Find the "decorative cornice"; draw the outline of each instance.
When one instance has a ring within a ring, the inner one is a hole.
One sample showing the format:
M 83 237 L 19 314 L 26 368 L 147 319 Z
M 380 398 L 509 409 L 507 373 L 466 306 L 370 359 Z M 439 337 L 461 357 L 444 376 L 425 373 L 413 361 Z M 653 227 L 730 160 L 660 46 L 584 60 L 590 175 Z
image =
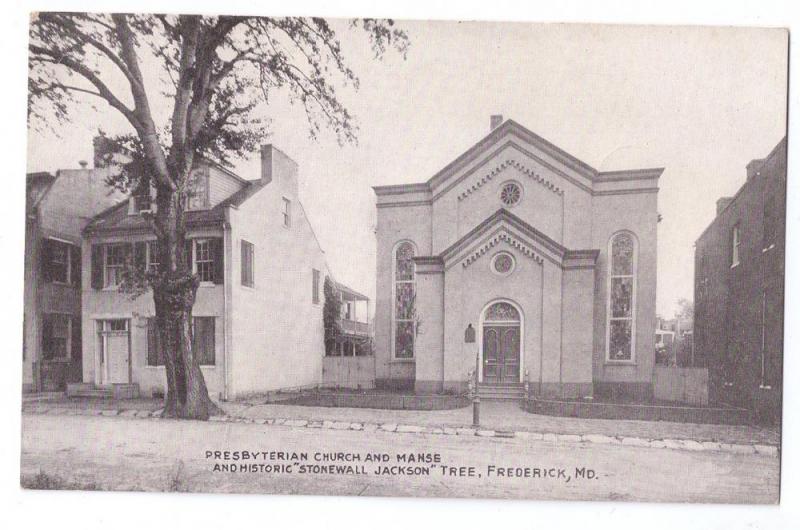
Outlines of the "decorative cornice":
M 507 168 L 512 167 L 522 172 L 536 182 L 558 195 L 563 195 L 565 191 L 550 181 L 542 177 L 529 168 L 517 161 L 512 159 L 507 159 L 485 175 L 473 185 L 462 192 L 458 197 L 459 202 L 463 200 L 499 175 Z
M 402 207 L 425 206 L 429 206 L 433 203 L 429 200 L 420 200 L 416 201 L 398 201 L 382 203 L 377 203 L 375 207 L 379 209 L 381 208 Z
M 376 196 L 393 195 L 413 193 L 424 193 L 432 191 L 427 183 L 410 183 L 408 184 L 387 185 L 379 186 L 372 186 L 373 190 Z
M 444 272 L 444 260 L 439 256 L 417 256 L 412 258 L 415 264 L 415 273 L 420 274 L 439 274 Z
M 594 191 L 592 195 L 596 196 L 621 195 L 635 194 L 652 193 L 658 193 L 659 189 L 658 187 L 649 187 L 647 188 L 636 188 L 628 189 L 612 190 Z
M 597 173 L 597 182 L 609 182 L 658 179 L 663 173 L 666 168 L 660 167 L 662 168 L 650 168 L 623 170 L 605 171 Z
M 501 232 L 489 239 L 482 245 L 468 256 L 462 260 L 462 267 L 466 269 L 473 263 L 488 252 L 493 248 L 503 242 L 518 250 L 524 255 L 532 259 L 540 265 L 544 263 L 543 258 L 527 245 L 507 232 Z

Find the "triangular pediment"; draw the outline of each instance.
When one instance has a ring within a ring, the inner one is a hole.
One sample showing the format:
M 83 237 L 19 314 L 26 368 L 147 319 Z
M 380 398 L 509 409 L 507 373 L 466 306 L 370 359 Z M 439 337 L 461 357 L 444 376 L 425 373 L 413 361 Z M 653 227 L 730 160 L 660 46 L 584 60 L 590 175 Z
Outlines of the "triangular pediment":
M 494 214 L 461 238 L 447 249 L 439 255 L 446 267 L 455 262 L 461 262 L 466 267 L 496 246 L 506 244 L 518 250 L 523 254 L 541 263 L 546 259 L 560 264 L 568 250 L 551 238 L 541 232 L 507 210 L 501 208 Z
M 460 176 L 461 171 L 478 161 L 488 158 L 499 149 L 509 146 L 513 147 L 517 153 L 516 159 L 509 162 L 524 164 L 525 155 L 536 160 L 553 171 L 578 182 L 585 180 L 581 184 L 587 186 L 598 174 L 597 170 L 589 165 L 512 120 L 507 120 L 428 180 L 426 184 L 438 195 L 442 187 L 449 188 L 452 178 Z M 553 187 L 557 187 L 557 183 L 549 183 Z
M 464 200 L 497 175 L 512 168 L 554 193 L 563 195 L 568 185 L 589 194 L 614 192 L 621 186 L 643 186 L 652 191 L 664 168 L 631 169 L 615 171 L 599 171 L 590 165 L 514 121 L 508 119 L 426 181 L 421 183 L 374 186 L 373 189 L 378 197 L 393 197 L 381 200 L 391 203 L 398 202 L 397 197 L 406 196 L 399 202 L 430 203 L 455 190 L 460 200 Z M 636 182 L 643 184 L 627 184 Z

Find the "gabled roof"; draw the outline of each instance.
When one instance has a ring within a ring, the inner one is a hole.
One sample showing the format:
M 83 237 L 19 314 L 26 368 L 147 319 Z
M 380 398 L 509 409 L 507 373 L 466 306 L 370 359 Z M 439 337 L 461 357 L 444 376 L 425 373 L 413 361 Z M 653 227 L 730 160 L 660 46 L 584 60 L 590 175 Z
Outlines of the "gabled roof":
M 37 206 L 47 193 L 55 181 L 57 177 L 47 172 L 35 172 L 26 174 L 26 212 L 32 212 Z
M 495 146 L 506 136 L 516 137 L 527 143 L 535 146 L 544 153 L 573 170 L 591 182 L 607 182 L 658 178 L 665 168 L 652 168 L 611 171 L 600 171 L 567 152 L 513 120 L 508 119 L 423 183 L 380 186 L 373 186 L 376 195 L 392 195 L 404 193 L 427 192 L 441 185 L 460 170 Z
M 565 247 L 504 208 L 500 208 L 493 214 L 439 254 L 436 259 L 444 263 L 456 256 L 474 242 L 489 234 L 500 225 L 506 225 L 514 229 L 537 245 L 549 252 L 556 260 L 560 264 L 567 260 L 589 260 L 593 263 L 599 254 L 599 250 L 593 249 L 572 250 Z
M 500 208 L 494 213 L 439 254 L 445 260 L 451 257 L 471 242 L 479 238 L 493 228 L 498 225 L 504 222 L 517 229 L 524 235 L 529 237 L 550 251 L 557 255 L 562 256 L 566 253 L 568 249 L 524 221 L 520 218 L 504 208 Z
M 591 179 L 597 174 L 597 170 L 511 119 L 507 119 L 478 142 L 468 149 L 461 155 L 437 173 L 426 182 L 429 187 L 435 187 L 457 170 L 476 158 L 503 137 L 510 134 L 538 147 L 544 152 L 587 177 Z
M 187 226 L 190 228 L 203 226 L 216 225 L 223 222 L 225 218 L 224 209 L 229 206 L 238 207 L 257 192 L 264 187 L 261 180 L 247 180 L 212 162 L 203 160 L 212 164 L 234 177 L 243 184 L 243 187 L 216 205 L 209 209 L 186 211 Z M 125 199 L 119 203 L 105 210 L 90 220 L 84 230 L 87 233 L 97 233 L 120 232 L 150 230 L 150 225 L 148 221 L 140 215 L 128 215 L 128 203 L 129 199 Z
M 369 297 L 333 279 L 335 285 L 337 289 L 351 295 L 355 298 L 359 300 L 369 300 Z
M 151 229 L 149 222 L 140 214 L 130 215 L 128 211 L 128 198 L 107 209 L 91 219 L 84 229 L 86 234 L 121 232 L 130 232 L 147 231 Z M 225 217 L 224 212 L 225 200 L 210 209 L 200 210 L 191 210 L 186 213 L 186 219 L 187 227 L 192 228 L 219 224 L 223 222 Z

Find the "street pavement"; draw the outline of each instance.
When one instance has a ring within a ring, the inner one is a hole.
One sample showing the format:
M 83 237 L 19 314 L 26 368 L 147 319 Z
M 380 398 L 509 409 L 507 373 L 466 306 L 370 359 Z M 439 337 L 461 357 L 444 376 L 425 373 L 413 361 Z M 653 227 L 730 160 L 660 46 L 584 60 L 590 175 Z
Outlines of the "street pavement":
M 126 490 L 443 497 L 464 497 L 741 503 L 773 503 L 778 501 L 780 459 L 766 455 L 596 444 L 573 441 L 430 434 L 348 430 L 332 430 L 234 422 L 195 422 L 127 417 L 73 416 L 23 413 L 21 473 L 24 484 L 31 484 L 34 477 L 45 475 L 65 487 L 111 490 Z

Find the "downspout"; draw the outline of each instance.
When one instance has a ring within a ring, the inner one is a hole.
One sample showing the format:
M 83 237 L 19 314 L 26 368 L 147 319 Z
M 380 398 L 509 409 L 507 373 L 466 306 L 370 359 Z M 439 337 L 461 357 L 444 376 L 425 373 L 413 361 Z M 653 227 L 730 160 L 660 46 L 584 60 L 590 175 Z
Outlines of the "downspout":
M 232 293 L 233 275 L 232 262 L 233 250 L 231 238 L 230 207 L 224 208 L 223 235 L 223 247 L 225 274 L 225 279 L 223 287 L 223 334 L 224 338 L 223 343 L 224 350 L 223 355 L 223 385 L 222 400 L 227 402 L 230 398 L 229 393 L 231 372 L 230 367 L 231 336 L 232 334 L 230 308 L 230 300 Z

